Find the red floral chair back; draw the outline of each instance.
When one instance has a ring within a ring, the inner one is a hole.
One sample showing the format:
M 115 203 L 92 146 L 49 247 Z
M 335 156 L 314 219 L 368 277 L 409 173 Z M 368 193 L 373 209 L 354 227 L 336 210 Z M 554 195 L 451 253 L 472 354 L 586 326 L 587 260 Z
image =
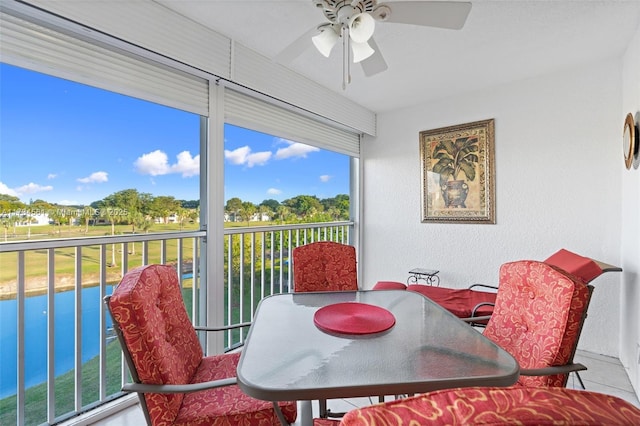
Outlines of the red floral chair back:
M 522 369 L 533 369 L 564 365 L 572 361 L 591 295 L 591 289 L 578 278 L 546 263 L 534 261 L 517 261 L 502 265 L 500 270 L 499 287 L 494 312 L 483 333 L 514 356 Z M 565 386 L 569 374 L 559 374 L 551 376 L 521 376 L 517 384 L 527 386 Z
M 358 289 L 357 280 L 356 252 L 353 246 L 327 241 L 321 241 L 308 244 L 294 248 L 293 253 L 294 292 L 329 291 L 354 291 Z
M 254 399 L 245 395 L 236 384 L 213 385 L 214 381 L 235 378 L 240 352 L 203 357 L 200 343 L 186 311 L 176 271 L 173 267 L 165 265 L 149 265 L 130 270 L 123 278 L 112 294 L 105 299 L 110 312 L 134 382 L 146 385 L 186 385 L 175 393 L 153 393 L 147 390 L 138 390 L 142 408 L 149 424 L 155 426 L 194 426 L 198 425 L 217 426 L 241 425 L 254 426 L 280 424 L 272 403 Z M 279 406 L 288 423 L 295 421 L 297 411 L 295 402 L 280 402 Z M 198 391 L 187 390 L 190 384 L 207 384 Z
M 347 413 L 342 420 L 341 426 L 450 425 L 505 425 L 509 424 L 527 426 L 550 425 L 611 425 L 630 426 L 640 424 L 640 410 L 628 402 L 614 396 L 591 392 L 560 388 L 528 388 L 522 387 L 490 388 L 463 388 L 438 391 L 353 410 Z
M 135 269 L 126 274 L 110 298 L 110 309 L 121 329 L 138 377 L 139 382 L 154 384 L 184 384 L 189 382 L 195 373 L 203 357 L 203 351 L 185 309 L 175 269 L 165 265 L 153 265 Z M 183 401 L 184 394 L 145 394 L 145 402 L 152 417 L 160 415 L 166 420 L 174 420 Z

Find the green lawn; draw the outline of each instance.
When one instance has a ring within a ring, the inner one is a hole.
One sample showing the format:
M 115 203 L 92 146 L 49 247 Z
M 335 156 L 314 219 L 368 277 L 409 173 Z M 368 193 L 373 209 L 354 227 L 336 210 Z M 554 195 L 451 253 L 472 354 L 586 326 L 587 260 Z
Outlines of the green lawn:
M 111 227 L 107 225 L 90 226 L 87 233 L 83 226 L 67 227 L 69 226 L 55 227 L 51 225 L 31 227 L 31 240 L 43 239 L 72 238 L 111 235 Z M 65 280 L 73 282 L 72 278 L 75 270 L 75 248 L 60 248 L 55 250 L 56 287 L 58 291 L 68 290 L 71 284 L 65 284 Z M 82 248 L 82 272 L 85 285 L 96 285 L 100 270 L 100 246 L 89 246 Z M 47 250 L 33 250 L 25 253 L 25 272 L 27 280 L 43 280 L 47 274 Z M 0 253 L 0 299 L 13 296 L 10 291 L 2 291 L 2 287 L 16 282 L 17 272 L 17 253 Z M 120 268 L 122 244 L 107 244 L 107 264 L 112 261 L 112 251 L 115 247 L 117 267 L 107 267 L 107 278 L 109 282 L 116 282 L 121 279 Z M 130 243 L 128 247 L 128 269 L 142 265 L 142 243 Z M 155 232 L 195 231 L 199 229 L 199 224 L 191 223 L 181 228 L 178 224 L 155 224 L 150 231 Z M 153 241 L 148 243 L 148 253 L 149 263 L 159 263 L 161 259 L 161 241 Z M 177 262 L 177 240 L 167 240 L 166 247 L 166 263 Z M 24 227 L 17 227 L 15 235 L 10 233 L 7 241 L 26 240 L 28 230 Z M 183 243 L 183 261 L 189 260 L 192 252 L 192 239 L 185 239 Z M 115 230 L 116 235 L 131 233 L 131 227 L 127 225 L 116 225 Z M 247 224 L 238 222 L 225 224 L 230 227 L 247 226 Z M 269 225 L 269 222 L 251 222 L 252 225 L 259 226 Z
M 58 291 L 66 290 L 72 285 L 75 268 L 75 247 L 55 249 L 56 287 Z M 89 233 L 84 233 L 84 227 L 63 228 L 60 234 L 52 233 L 53 226 L 49 225 L 40 230 L 32 229 L 32 236 L 31 240 L 49 238 L 64 238 L 111 235 L 111 226 L 97 226 L 89 227 Z M 47 250 L 33 250 L 25 253 L 25 271 L 28 289 L 38 287 L 35 283 L 47 276 L 47 262 L 48 254 Z M 100 246 L 82 247 L 82 271 L 84 285 L 96 285 L 100 270 Z M 0 253 L 0 288 L 15 283 L 17 274 L 17 252 Z M 107 263 L 111 263 L 112 257 L 112 250 L 116 250 L 116 266 L 107 268 L 107 278 L 109 282 L 116 282 L 120 279 L 122 248 L 122 244 L 107 244 Z M 142 264 L 142 243 L 130 243 L 128 247 L 128 267 L 132 268 Z M 149 262 L 154 263 L 161 262 L 161 243 L 158 241 L 148 242 L 148 252 Z M 166 250 L 168 263 L 177 261 L 177 240 L 167 240 Z M 173 224 L 158 225 L 152 230 L 156 232 L 165 232 L 180 231 L 180 226 Z M 183 243 L 184 260 L 188 260 L 192 252 L 192 239 L 185 239 Z M 116 227 L 116 234 L 121 234 L 132 231 L 129 226 L 120 225 Z M 197 230 L 197 224 L 186 225 L 183 230 Z M 25 238 L 25 228 L 16 228 L 21 232 L 16 239 Z M 0 296 L 11 297 L 10 291 L 0 292 Z M 30 279 L 33 284 L 29 285 Z

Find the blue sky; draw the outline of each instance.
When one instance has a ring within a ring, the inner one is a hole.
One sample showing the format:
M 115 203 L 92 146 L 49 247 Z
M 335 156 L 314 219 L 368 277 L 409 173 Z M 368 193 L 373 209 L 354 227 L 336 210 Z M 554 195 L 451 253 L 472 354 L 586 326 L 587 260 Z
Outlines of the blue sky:
M 155 195 L 170 195 L 178 199 L 199 199 L 199 116 L 0 63 L 0 193 L 16 196 L 26 203 L 39 198 L 57 204 L 89 204 L 120 190 L 132 188 Z M 315 195 L 322 199 L 349 193 L 349 160 L 346 156 L 245 129 L 227 125 L 225 129 L 225 200 L 235 196 L 257 204 L 266 199 L 284 200 L 299 195 Z

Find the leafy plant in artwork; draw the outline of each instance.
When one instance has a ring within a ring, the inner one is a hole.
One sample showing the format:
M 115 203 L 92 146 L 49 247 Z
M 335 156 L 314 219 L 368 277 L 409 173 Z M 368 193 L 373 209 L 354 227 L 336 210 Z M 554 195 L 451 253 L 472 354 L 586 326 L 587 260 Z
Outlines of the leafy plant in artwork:
M 438 161 L 433 167 L 433 172 L 440 174 L 442 181 L 446 182 L 451 178 L 456 181 L 461 170 L 464 174 L 469 182 L 475 180 L 476 170 L 475 163 L 478 163 L 479 158 L 477 153 L 479 149 L 477 136 L 457 138 L 454 143 L 452 139 L 441 141 L 434 147 L 432 158 Z
M 468 181 L 474 181 L 476 174 L 476 165 L 479 160 L 478 152 L 479 150 L 479 141 L 477 136 L 469 136 L 455 139 L 443 140 L 437 143 L 433 150 L 432 158 L 437 161 L 432 168 L 432 171 L 440 175 L 440 185 L 443 195 L 446 207 L 466 207 L 465 202 L 468 191 L 468 185 L 463 181 L 457 178 L 462 171 Z

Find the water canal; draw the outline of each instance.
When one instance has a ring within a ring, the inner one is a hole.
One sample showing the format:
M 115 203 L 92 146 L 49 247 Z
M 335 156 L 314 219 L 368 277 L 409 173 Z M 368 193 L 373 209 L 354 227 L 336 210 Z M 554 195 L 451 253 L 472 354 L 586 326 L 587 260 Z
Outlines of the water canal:
M 29 297 L 25 299 L 25 388 L 45 382 L 47 378 L 47 295 Z M 17 386 L 17 300 L 0 300 L 0 399 L 16 394 Z M 74 369 L 75 345 L 75 290 L 55 294 L 54 300 L 55 370 L 56 376 Z M 81 351 L 83 363 L 98 355 L 100 334 L 100 312 L 105 308 L 98 287 L 89 287 L 82 290 L 82 344 Z M 111 328 L 111 319 L 105 310 L 107 328 Z M 113 286 L 107 286 L 107 294 L 111 294 Z

